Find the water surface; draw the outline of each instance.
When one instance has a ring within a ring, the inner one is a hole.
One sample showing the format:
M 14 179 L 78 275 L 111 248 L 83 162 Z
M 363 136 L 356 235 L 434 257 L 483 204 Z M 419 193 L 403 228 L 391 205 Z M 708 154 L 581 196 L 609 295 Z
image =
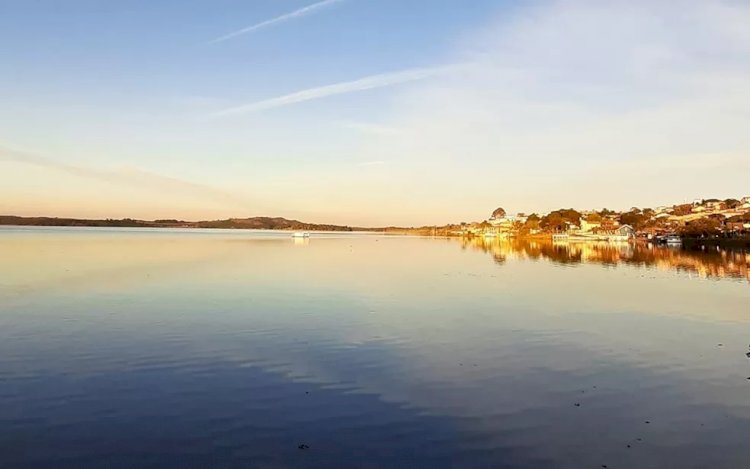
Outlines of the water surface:
M 750 359 L 750 289 L 747 254 L 614 245 L 557 245 L 539 242 L 431 239 L 353 234 L 314 234 L 309 241 L 290 239 L 289 234 L 246 231 L 30 228 L 0 228 L 0 467 L 51 467 L 589 467 L 750 467 Z

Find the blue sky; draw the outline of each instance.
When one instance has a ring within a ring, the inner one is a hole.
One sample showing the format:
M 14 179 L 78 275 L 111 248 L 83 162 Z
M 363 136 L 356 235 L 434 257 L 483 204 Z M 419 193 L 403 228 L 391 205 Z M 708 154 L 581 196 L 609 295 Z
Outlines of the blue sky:
M 315 221 L 365 225 L 438 223 L 482 219 L 498 204 L 511 211 L 544 211 L 564 206 L 621 208 L 679 202 L 701 196 L 750 196 L 750 136 L 750 63 L 749 6 L 739 1 L 642 2 L 538 1 L 212 0 L 102 2 L 98 0 L 40 1 L 0 0 L 0 213 L 32 215 L 205 219 L 232 216 L 277 215 Z

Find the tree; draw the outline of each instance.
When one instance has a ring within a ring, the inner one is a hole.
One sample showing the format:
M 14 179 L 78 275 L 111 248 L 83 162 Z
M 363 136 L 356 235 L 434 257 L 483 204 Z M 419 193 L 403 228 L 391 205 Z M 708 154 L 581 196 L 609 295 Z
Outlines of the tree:
M 495 219 L 504 218 L 506 215 L 506 211 L 501 207 L 499 207 L 492 212 L 491 218 Z
M 540 226 L 545 229 L 552 231 L 559 231 L 564 230 L 566 226 L 565 219 L 557 212 L 552 212 L 542 217 L 540 222 Z
M 718 235 L 720 232 L 721 223 L 717 219 L 711 218 L 702 218 L 686 223 L 680 230 L 680 234 L 689 237 L 705 237 Z
M 619 219 L 620 224 L 624 224 L 629 225 L 636 229 L 640 229 L 648 221 L 648 217 L 647 217 L 641 213 L 631 211 L 626 213 L 622 214 Z
M 581 214 L 573 209 L 561 209 L 549 213 L 540 219 L 540 226 L 545 229 L 552 231 L 562 231 L 566 229 L 569 224 L 578 225 L 580 224 Z
M 679 205 L 675 205 L 673 208 L 673 211 L 675 215 L 681 216 L 690 214 L 692 211 L 692 205 L 690 204 L 683 204 Z
M 527 217 L 525 224 L 523 224 L 522 231 L 527 232 L 531 230 L 538 230 L 540 227 L 540 218 L 537 214 L 532 214 Z
M 735 209 L 741 205 L 741 203 L 739 200 L 735 199 L 728 198 L 723 201 L 727 208 L 731 209 Z

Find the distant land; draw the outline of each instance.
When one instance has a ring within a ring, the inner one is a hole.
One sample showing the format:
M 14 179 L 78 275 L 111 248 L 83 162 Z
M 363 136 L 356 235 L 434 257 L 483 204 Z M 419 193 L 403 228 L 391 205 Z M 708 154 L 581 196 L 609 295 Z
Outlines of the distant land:
M 539 213 L 510 215 L 502 208 L 496 208 L 485 221 L 453 223 L 439 226 L 405 227 L 359 227 L 343 225 L 310 223 L 281 217 L 254 217 L 199 221 L 187 221 L 175 219 L 140 220 L 131 218 L 117 219 L 89 219 L 0 215 L 0 225 L 33 226 L 170 228 L 256 229 L 262 230 L 325 231 L 344 232 L 359 231 L 438 236 L 473 236 L 496 237 L 529 236 L 553 236 L 558 239 L 589 240 L 649 239 L 672 235 L 688 239 L 700 239 L 702 243 L 719 237 L 725 245 L 730 237 L 743 246 L 748 246 L 750 234 L 750 195 L 736 199 L 697 199 L 692 202 L 651 208 L 633 207 L 626 211 L 600 210 L 578 210 L 565 208 L 546 213 Z
M 174 219 L 161 219 L 150 221 L 127 218 L 121 219 L 88 219 L 45 217 L 25 217 L 5 215 L 0 215 L 0 225 L 31 226 L 58 226 L 81 227 L 132 227 L 155 228 L 204 228 L 237 229 L 297 230 L 318 231 L 374 231 L 374 228 L 353 227 L 340 225 L 307 223 L 280 217 L 266 217 L 232 218 L 220 220 L 198 221 L 186 221 Z

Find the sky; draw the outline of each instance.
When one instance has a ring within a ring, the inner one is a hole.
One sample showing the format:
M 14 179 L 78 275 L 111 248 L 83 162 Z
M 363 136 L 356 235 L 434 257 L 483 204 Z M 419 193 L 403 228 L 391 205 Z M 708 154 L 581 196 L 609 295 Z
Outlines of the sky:
M 0 0 L 0 214 L 100 218 L 177 218 L 191 220 L 275 215 L 312 222 L 360 226 L 425 225 L 484 220 L 498 205 L 510 212 L 546 212 L 561 207 L 621 209 L 676 204 L 697 198 L 750 196 L 750 3 L 740 0 L 610 0 L 471 0 L 133 0 L 114 2 L 95 0 Z

